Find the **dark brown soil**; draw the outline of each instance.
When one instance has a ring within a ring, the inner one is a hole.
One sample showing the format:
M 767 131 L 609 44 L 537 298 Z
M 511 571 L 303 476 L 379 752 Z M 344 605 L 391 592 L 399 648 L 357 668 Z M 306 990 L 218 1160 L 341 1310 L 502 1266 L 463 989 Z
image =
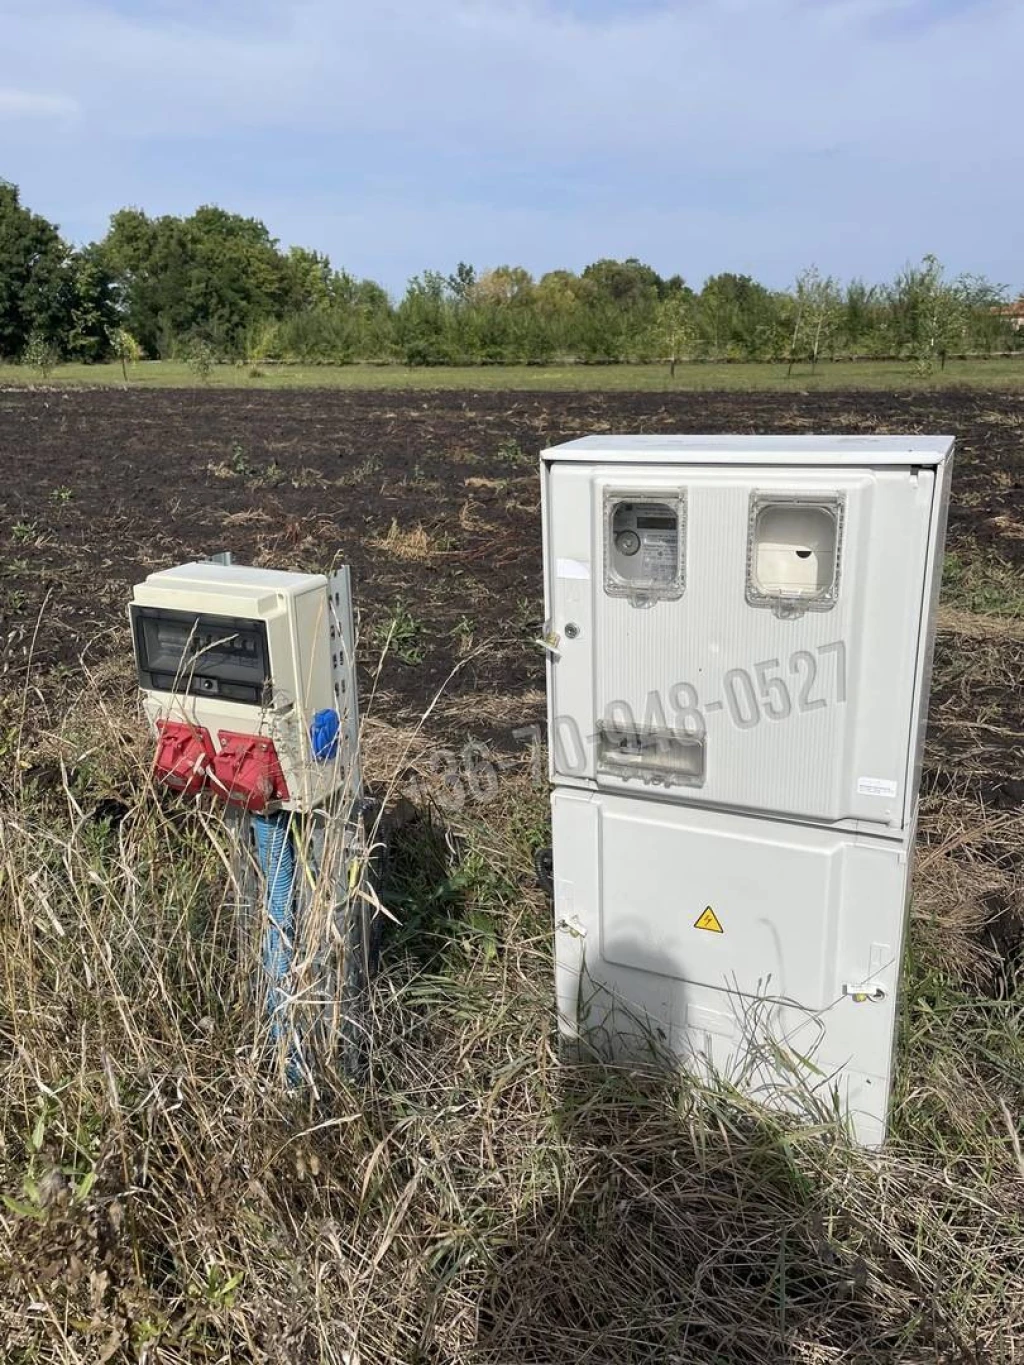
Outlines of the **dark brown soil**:
M 940 631 L 937 640 L 926 752 L 925 789 L 941 794 L 946 791 L 976 795 L 994 809 L 1020 810 L 1024 804 L 1024 640 L 1002 635 L 989 639 L 965 638 L 953 632 Z
M 396 393 L 96 390 L 0 391 L 0 665 L 7 688 L 23 683 L 30 668 L 76 667 L 79 659 L 122 657 L 130 670 L 123 612 L 132 582 L 155 568 L 228 547 L 240 561 L 320 570 L 336 555 L 353 567 L 366 662 L 392 618 L 402 626 L 376 685 L 375 712 L 400 721 L 418 714 L 460 661 L 437 716 L 479 713 L 477 731 L 493 728 L 495 697 L 508 698 L 507 727 L 538 718 L 543 675 L 540 653 L 530 642 L 539 623 L 541 594 L 537 453 L 542 446 L 580 434 L 613 430 L 708 432 L 950 432 L 959 442 L 948 544 L 964 559 L 993 555 L 1024 573 L 1024 395 L 955 390 L 932 394 L 675 394 Z M 966 766 L 985 790 L 1000 799 L 1018 800 L 1012 785 L 1021 772 L 1020 689 L 1022 646 L 1012 640 L 979 645 L 950 637 L 940 642 L 929 763 L 931 781 L 953 780 Z M 405 539 L 421 527 L 427 542 Z

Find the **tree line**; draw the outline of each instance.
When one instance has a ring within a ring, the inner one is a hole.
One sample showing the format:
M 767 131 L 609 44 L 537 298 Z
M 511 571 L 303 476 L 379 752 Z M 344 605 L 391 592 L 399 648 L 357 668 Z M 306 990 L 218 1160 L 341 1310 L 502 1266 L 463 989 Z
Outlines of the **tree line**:
M 771 290 L 745 274 L 719 273 L 694 289 L 680 274 L 665 278 L 638 259 L 596 261 L 579 273 L 556 269 L 536 278 L 518 265 L 479 271 L 462 262 L 450 274 L 428 270 L 410 280 L 401 298 L 393 298 L 375 281 L 355 278 L 320 252 L 295 246 L 283 251 L 262 222 L 206 205 L 187 217 L 152 217 L 133 207 L 115 212 L 103 240 L 77 249 L 63 240 L 57 227 L 22 204 L 17 187 L 0 179 L 0 358 L 43 365 L 61 360 L 132 362 L 142 357 L 212 361 L 337 363 L 398 361 L 410 365 L 582 362 L 663 362 L 672 367 L 691 360 L 766 360 L 815 365 L 824 358 L 905 356 L 921 367 L 943 366 L 947 356 L 1024 349 L 1024 332 L 1014 332 L 1005 309 L 1007 290 L 978 275 L 948 276 L 935 256 L 927 256 L 885 283 L 839 282 L 809 266 L 787 290 Z

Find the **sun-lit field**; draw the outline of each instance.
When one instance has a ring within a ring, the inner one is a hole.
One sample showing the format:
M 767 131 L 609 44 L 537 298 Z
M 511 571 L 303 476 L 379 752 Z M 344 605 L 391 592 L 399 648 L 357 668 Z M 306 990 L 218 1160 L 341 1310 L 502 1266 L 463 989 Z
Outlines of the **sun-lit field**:
M 409 367 L 398 365 L 259 365 L 254 373 L 245 365 L 215 365 L 206 377 L 198 377 L 185 362 L 144 361 L 130 369 L 129 387 L 237 387 L 259 389 L 323 387 L 349 389 L 618 391 L 769 390 L 798 393 L 804 390 L 864 388 L 907 391 L 955 386 L 1024 388 L 1024 352 L 1019 357 L 949 361 L 944 369 L 922 370 L 912 361 L 822 361 L 813 371 L 808 363 L 796 365 L 790 375 L 785 363 L 680 363 L 673 377 L 667 365 L 502 365 L 462 367 Z M 0 365 L 0 385 L 125 385 L 121 367 L 116 364 L 61 364 L 45 374 L 24 365 Z
M 340 391 L 261 392 L 299 382 L 299 370 L 253 379 L 232 369 L 177 389 L 140 366 L 128 389 L 18 389 L 0 392 L 0 1258 L 0 1339 L 11 1365 L 106 1361 L 330 1362 L 334 1365 L 765 1365 L 769 1362 L 1013 1362 L 1024 1336 L 1024 808 L 1021 679 L 1024 674 L 1024 397 L 994 387 L 995 361 L 986 388 L 929 391 L 889 378 L 887 391 L 818 393 L 798 374 L 783 393 L 668 393 L 665 371 L 577 370 L 581 393 L 482 392 L 508 371 L 404 371 L 422 389 L 463 376 L 454 393 L 358 393 L 368 374 L 393 384 L 402 371 L 307 371 Z M 549 839 L 546 787 L 536 743 L 543 717 L 538 449 L 583 432 L 627 430 L 952 432 L 959 440 L 925 767 L 891 1142 L 880 1156 L 852 1147 L 838 1119 L 782 1120 L 722 1089 L 583 1066 L 560 1053 L 554 1028 L 550 908 L 533 875 L 533 851 Z M 373 791 L 404 812 L 383 891 L 390 922 L 371 1002 L 375 1036 L 367 1075 L 358 1083 L 330 1077 L 321 1096 L 283 1093 L 260 1061 L 264 1023 L 251 998 L 252 961 L 238 937 L 212 812 L 197 816 L 151 786 L 124 611 L 131 584 L 150 570 L 227 547 L 243 562 L 318 571 L 338 556 L 352 566 L 359 623 L 366 773 Z M 514 387 L 544 386 L 546 371 L 521 370 Z

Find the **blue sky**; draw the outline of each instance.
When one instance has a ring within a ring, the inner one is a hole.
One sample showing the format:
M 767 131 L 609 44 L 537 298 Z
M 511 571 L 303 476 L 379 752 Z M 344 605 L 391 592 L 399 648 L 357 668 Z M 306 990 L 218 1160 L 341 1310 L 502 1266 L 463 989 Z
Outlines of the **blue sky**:
M 695 283 L 720 269 L 742 270 L 780 287 L 810 262 L 841 277 L 888 278 L 909 259 L 934 251 L 951 271 L 974 270 L 1016 290 L 1024 289 L 1024 0 L 374 0 L 361 6 L 342 0 L 0 0 L 0 175 L 20 185 L 24 201 L 80 242 L 103 235 L 109 213 L 129 203 L 159 215 L 211 202 L 262 218 L 281 241 L 326 249 L 335 264 L 397 288 L 423 267 L 449 270 L 459 261 L 578 269 L 597 257 L 635 255 Z

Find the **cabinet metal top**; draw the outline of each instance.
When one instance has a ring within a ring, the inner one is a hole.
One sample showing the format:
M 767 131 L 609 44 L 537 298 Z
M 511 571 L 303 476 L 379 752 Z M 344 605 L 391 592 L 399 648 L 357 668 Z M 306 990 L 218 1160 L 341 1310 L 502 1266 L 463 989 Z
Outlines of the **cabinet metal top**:
M 852 435 L 816 435 L 784 436 L 622 434 L 587 436 L 542 451 L 544 461 L 649 464 L 714 464 L 808 466 L 826 465 L 879 466 L 938 465 L 950 457 L 954 444 L 953 436 Z

